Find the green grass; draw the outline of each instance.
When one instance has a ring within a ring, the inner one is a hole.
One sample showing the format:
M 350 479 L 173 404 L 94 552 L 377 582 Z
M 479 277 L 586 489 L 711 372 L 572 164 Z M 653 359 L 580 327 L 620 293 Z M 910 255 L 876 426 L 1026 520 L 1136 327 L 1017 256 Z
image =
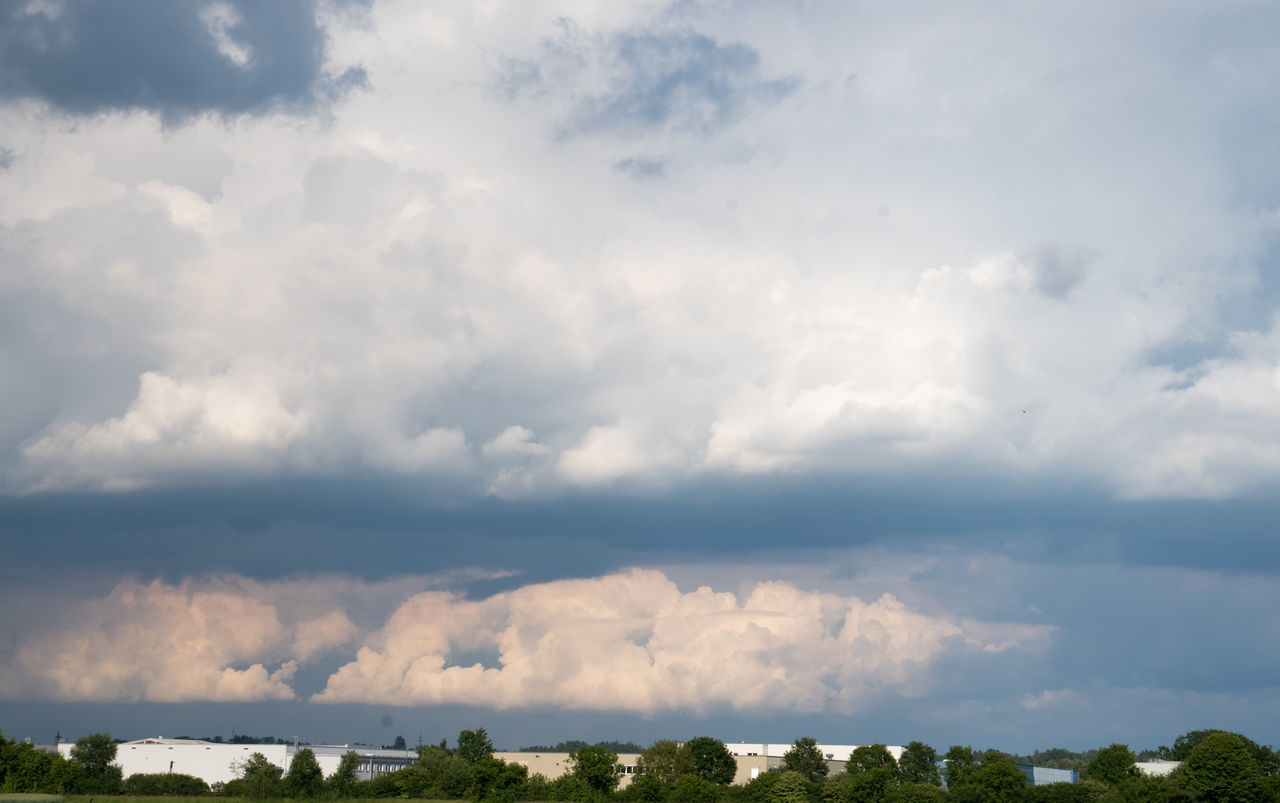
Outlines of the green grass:
M 56 795 L 29 793 L 0 793 L 0 803 L 63 803 L 65 800 L 64 796 Z
M 299 799 L 293 798 L 289 799 L 277 798 L 264 800 L 206 795 L 194 797 L 168 796 L 143 796 L 69 795 L 65 796 L 29 794 L 15 794 L 13 795 L 0 795 L 0 803 L 65 803 L 87 803 L 91 800 L 107 803 L 192 803 L 197 800 L 203 803 L 294 803 Z M 332 803 L 458 803 L 458 801 L 424 799 L 348 798 L 318 798 Z

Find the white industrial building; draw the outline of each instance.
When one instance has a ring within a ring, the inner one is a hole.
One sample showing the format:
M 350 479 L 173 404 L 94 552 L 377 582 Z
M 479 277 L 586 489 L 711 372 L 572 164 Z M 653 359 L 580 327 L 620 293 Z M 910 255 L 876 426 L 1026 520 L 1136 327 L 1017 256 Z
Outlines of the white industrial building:
M 270 762 L 286 771 L 300 746 L 281 744 L 228 744 L 189 739 L 168 739 L 157 737 L 118 744 L 115 763 L 126 778 L 135 774 L 179 773 L 198 777 L 210 784 L 229 781 L 241 777 L 244 765 L 252 754 L 260 753 Z M 388 750 L 357 746 L 335 745 L 303 745 L 313 751 L 322 770 L 327 777 L 335 772 L 344 754 L 352 749 L 360 759 L 358 777 L 367 779 L 411 765 L 417 761 L 417 752 L 412 750 Z M 58 751 L 68 758 L 73 744 L 64 742 L 58 745 Z
M 200 778 L 210 784 L 230 781 L 242 776 L 244 765 L 253 753 L 260 753 L 271 763 L 286 771 L 301 746 L 282 744 L 235 744 L 157 737 L 118 744 L 115 763 L 125 778 L 137 774 L 180 773 Z M 418 757 L 415 749 L 392 750 L 346 745 L 306 745 L 314 754 L 325 776 L 334 774 L 345 752 L 354 751 L 360 760 L 357 776 L 363 780 L 378 777 L 414 764 Z M 781 768 L 784 754 L 793 748 L 793 743 L 737 743 L 725 743 L 737 763 L 736 784 L 743 784 L 769 770 Z M 526 766 L 532 774 L 537 772 L 553 780 L 569 771 L 569 753 L 495 752 L 496 758 Z M 832 773 L 839 773 L 857 745 L 818 744 L 817 749 L 825 758 Z M 1077 773 L 1019 765 L 1033 784 L 1078 780 Z M 1165 774 L 1177 766 L 1179 762 L 1142 762 L 1138 767 L 1149 774 Z M 638 754 L 619 754 L 619 761 L 626 768 L 620 785 L 630 784 Z M 906 748 L 901 746 L 886 746 L 889 753 L 898 761 Z M 73 745 L 65 742 L 58 744 L 59 753 L 68 758 Z

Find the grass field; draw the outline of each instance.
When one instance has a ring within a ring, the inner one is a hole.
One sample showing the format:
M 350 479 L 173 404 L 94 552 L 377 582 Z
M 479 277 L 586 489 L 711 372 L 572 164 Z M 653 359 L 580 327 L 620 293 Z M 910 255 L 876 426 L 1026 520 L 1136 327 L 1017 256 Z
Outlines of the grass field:
M 230 803 L 296 803 L 297 798 L 283 799 L 252 800 L 245 798 L 217 797 L 210 795 L 195 797 L 143 796 L 69 795 L 65 796 L 28 794 L 29 795 L 0 795 L 0 803 L 70 803 L 88 803 L 92 800 L 98 803 L 192 803 L 192 801 L 214 801 Z M 323 798 L 334 803 L 388 803 L 388 799 L 371 799 L 349 798 L 337 799 Z M 394 803 L 459 803 L 454 801 L 422 799 L 397 799 Z

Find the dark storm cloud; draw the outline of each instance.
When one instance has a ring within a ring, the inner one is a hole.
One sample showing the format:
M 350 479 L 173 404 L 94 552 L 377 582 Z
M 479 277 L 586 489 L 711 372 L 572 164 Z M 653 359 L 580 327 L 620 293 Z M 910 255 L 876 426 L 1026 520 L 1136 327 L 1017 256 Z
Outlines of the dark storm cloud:
M 148 0 L 119 4 L 71 0 L 42 12 L 18 3 L 5 4 L 0 14 L 0 96 L 36 97 L 73 114 L 91 114 L 116 109 L 146 109 L 170 118 L 208 111 L 230 114 L 261 112 L 271 107 L 308 110 L 366 81 L 361 68 L 351 68 L 335 78 L 324 75 L 325 36 L 316 20 L 314 4 L 305 0 L 285 0 L 269 3 L 239 2 L 204 5 Z
M 657 31 L 638 29 L 587 37 L 572 22 L 562 21 L 562 37 L 546 42 L 540 59 L 508 61 L 497 85 L 508 97 L 571 95 L 574 103 L 560 126 L 560 135 L 569 137 L 606 131 L 631 136 L 658 129 L 698 132 L 714 131 L 740 119 L 753 104 L 774 102 L 790 95 L 798 86 L 797 78 L 762 78 L 759 52 L 744 43 L 720 43 L 716 38 L 691 30 Z M 604 72 L 605 91 L 594 92 L 581 89 L 585 76 L 594 71 Z
M 0 534 L 16 564 L 56 568 L 79 563 L 149 576 L 227 570 L 261 578 L 303 572 L 345 571 L 368 578 L 469 566 L 521 571 L 519 579 L 483 581 L 474 593 L 490 593 L 510 585 L 569 576 L 591 576 L 629 565 L 708 560 L 772 561 L 782 543 L 801 562 L 823 550 L 878 544 L 911 551 L 949 542 L 1037 563 L 1104 563 L 1280 573 L 1280 546 L 1269 535 L 1278 505 L 1261 501 L 1114 502 L 1086 493 L 1043 488 L 1013 492 L 935 483 L 904 487 L 892 483 L 780 480 L 697 484 L 659 498 L 582 494 L 544 501 L 506 502 L 492 499 L 453 504 L 446 493 L 426 501 L 421 483 L 374 476 L 343 481 L 283 481 L 247 486 L 223 485 L 117 494 L 49 494 L 0 500 Z

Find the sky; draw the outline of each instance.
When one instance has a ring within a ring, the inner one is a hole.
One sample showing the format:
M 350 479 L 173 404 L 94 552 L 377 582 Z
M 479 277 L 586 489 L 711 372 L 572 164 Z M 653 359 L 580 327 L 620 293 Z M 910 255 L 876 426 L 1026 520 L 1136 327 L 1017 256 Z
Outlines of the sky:
M 0 732 L 11 738 L 271 735 L 322 743 L 434 742 L 483 726 L 501 749 L 573 739 L 639 741 L 712 735 L 727 741 L 963 744 L 1012 750 L 1166 745 L 1188 730 L 1219 727 L 1280 744 L 1280 324 L 1279 8 L 1268 2 L 764 2 L 721 0 L 453 2 L 15 0 L 0 6 Z

